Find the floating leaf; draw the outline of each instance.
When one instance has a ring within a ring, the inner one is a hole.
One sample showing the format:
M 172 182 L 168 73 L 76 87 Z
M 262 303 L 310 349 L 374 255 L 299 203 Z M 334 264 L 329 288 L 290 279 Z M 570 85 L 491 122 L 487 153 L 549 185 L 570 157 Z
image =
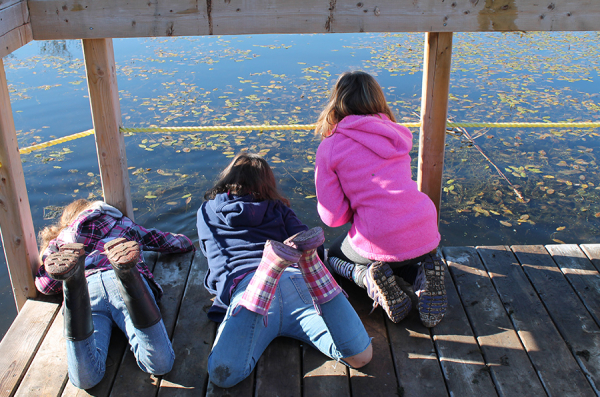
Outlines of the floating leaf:
M 562 226 L 555 229 L 558 231 L 560 231 L 565 230 L 566 227 L 564 226 Z
M 308 195 L 304 197 L 307 199 L 311 199 L 316 197 L 316 195 Z
M 501 224 L 507 227 L 512 227 L 512 224 L 506 221 L 500 221 Z
M 187 198 L 191 196 L 191 194 L 187 194 L 181 197 L 183 199 Z
M 565 242 L 561 240 L 557 239 L 552 239 L 553 241 L 558 243 L 561 244 L 565 244 Z

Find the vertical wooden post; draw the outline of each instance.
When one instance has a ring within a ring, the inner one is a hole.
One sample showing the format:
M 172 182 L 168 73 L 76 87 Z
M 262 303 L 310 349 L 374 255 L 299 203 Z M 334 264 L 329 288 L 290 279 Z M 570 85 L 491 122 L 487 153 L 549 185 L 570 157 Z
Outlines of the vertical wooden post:
M 36 239 L 17 140 L 7 82 L 2 59 L 0 57 L 0 230 L 17 310 L 20 310 L 28 298 L 35 297 L 37 293 L 34 285 L 33 276 L 39 266 L 38 252 Z
M 452 33 L 427 32 L 425 38 L 421 115 L 421 125 L 419 143 L 418 172 L 417 181 L 419 189 L 430 197 L 436 206 L 439 220 L 440 212 L 445 142 L 445 137 L 451 65 Z
M 102 183 L 104 200 L 109 204 L 117 208 L 130 218 L 134 220 L 124 140 L 124 134 L 120 131 L 121 123 L 121 115 L 113 48 L 112 39 L 82 39 L 92 116 L 95 133 L 98 159 Z

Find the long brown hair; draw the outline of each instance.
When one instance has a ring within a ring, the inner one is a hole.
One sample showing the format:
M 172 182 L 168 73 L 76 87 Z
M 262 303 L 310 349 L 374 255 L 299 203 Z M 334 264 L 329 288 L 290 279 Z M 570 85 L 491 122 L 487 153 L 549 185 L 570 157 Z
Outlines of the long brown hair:
M 289 201 L 279 192 L 274 175 L 267 161 L 258 155 L 244 152 L 236 155 L 229 165 L 222 171 L 215 186 L 207 191 L 204 196 L 205 200 L 214 199 L 217 194 L 226 192 L 238 196 L 242 196 L 252 194 L 255 200 L 259 201 L 268 200 L 278 200 L 289 206 Z
M 44 251 L 48 246 L 49 242 L 57 237 L 61 231 L 71 224 L 81 212 L 88 208 L 94 202 L 84 199 L 78 199 L 64 207 L 62 214 L 58 222 L 50 226 L 46 227 L 39 232 L 38 237 L 40 248 L 40 257 Z
M 319 134 L 324 138 L 332 135 L 335 127 L 343 118 L 349 115 L 375 115 L 381 113 L 386 114 L 391 121 L 396 122 L 395 118 L 387 103 L 382 89 L 375 79 L 367 73 L 362 71 L 353 71 L 351 72 L 344 72 L 338 79 L 331 93 L 329 101 L 321 113 L 316 124 L 315 132 Z

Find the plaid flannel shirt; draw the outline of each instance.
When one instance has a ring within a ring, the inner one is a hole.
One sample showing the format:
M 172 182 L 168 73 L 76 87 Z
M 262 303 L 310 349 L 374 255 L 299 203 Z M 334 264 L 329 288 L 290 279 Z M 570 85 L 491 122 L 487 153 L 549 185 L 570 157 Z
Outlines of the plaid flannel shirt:
M 81 212 L 76 219 L 55 238 L 49 244 L 42 254 L 42 263 L 50 253 L 58 252 L 61 245 L 77 242 L 85 245 L 85 273 L 86 277 L 97 272 L 113 269 L 104 251 L 104 244 L 111 240 L 120 237 L 136 241 L 140 244 L 140 254 L 145 250 L 169 253 L 185 252 L 195 249 L 190 239 L 184 235 L 167 233 L 156 229 L 147 229 L 135 223 L 115 208 L 103 202 L 97 202 L 91 207 Z M 42 293 L 48 295 L 62 293 L 62 282 L 50 278 L 42 264 L 35 277 L 36 288 Z M 156 282 L 147 266 L 143 261 L 143 255 L 140 255 L 140 259 L 137 265 L 138 270 L 148 281 L 158 301 L 162 296 L 162 289 Z

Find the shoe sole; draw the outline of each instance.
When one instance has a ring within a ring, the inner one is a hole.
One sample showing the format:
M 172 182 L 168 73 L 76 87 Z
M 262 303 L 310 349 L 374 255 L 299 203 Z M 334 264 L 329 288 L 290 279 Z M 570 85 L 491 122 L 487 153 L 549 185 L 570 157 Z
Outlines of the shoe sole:
M 288 245 L 294 248 L 299 250 L 304 251 L 315 249 L 322 245 L 325 241 L 325 238 L 323 230 L 321 227 L 316 227 L 309 230 L 298 233 L 285 240 L 284 244 Z
M 136 241 L 129 241 L 124 238 L 117 238 L 105 244 L 104 248 L 108 259 L 112 266 L 120 270 L 125 270 L 130 269 L 136 265 L 139 259 L 140 252 L 139 245 Z
M 68 252 L 73 253 L 80 256 L 85 254 L 84 245 L 85 244 L 79 243 L 69 243 L 62 245 L 59 249 L 59 253 Z
M 447 309 L 447 296 L 445 286 L 444 268 L 442 264 L 436 260 L 431 260 L 428 258 L 424 263 L 417 276 L 417 281 L 421 280 L 419 288 L 415 286 L 415 292 L 418 297 L 419 303 L 418 308 L 421 321 L 423 325 L 429 328 L 435 327 L 443 318 Z M 423 282 L 425 285 L 423 289 Z
M 44 264 L 47 274 L 53 279 L 60 281 L 68 279 L 76 272 L 79 259 L 79 255 L 68 252 L 60 252 L 49 255 L 44 262 Z
M 404 319 L 409 313 L 412 307 L 412 302 L 408 296 L 397 284 L 394 277 L 393 272 L 387 264 L 379 262 L 370 265 L 367 275 L 376 286 L 378 295 L 383 297 L 382 302 L 380 304 L 392 322 L 397 323 Z
M 302 253 L 296 249 L 280 242 L 270 240 L 265 244 L 265 248 L 270 245 L 274 253 L 280 258 L 288 262 L 293 263 L 297 263 L 301 257 Z

